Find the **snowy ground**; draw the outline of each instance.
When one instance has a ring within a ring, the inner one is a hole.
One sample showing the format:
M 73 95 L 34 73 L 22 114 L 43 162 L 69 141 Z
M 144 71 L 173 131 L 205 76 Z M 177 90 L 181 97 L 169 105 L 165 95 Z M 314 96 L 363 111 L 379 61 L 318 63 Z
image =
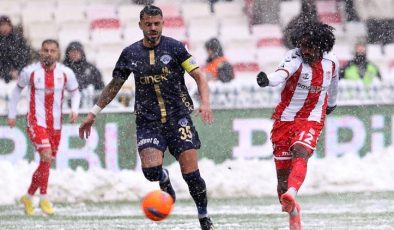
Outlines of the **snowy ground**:
M 49 198 L 55 203 L 56 215 L 49 218 L 39 213 L 35 218 L 25 218 L 21 205 L 16 201 L 26 192 L 31 176 L 37 165 L 34 163 L 20 162 L 14 165 L 3 161 L 0 165 L 0 229 L 38 229 L 48 225 L 48 229 L 197 229 L 198 225 L 194 206 L 191 202 L 187 187 L 180 174 L 178 164 L 169 165 L 170 175 L 179 199 L 170 218 L 161 223 L 154 223 L 144 218 L 139 207 L 139 199 L 149 191 L 158 188 L 158 184 L 147 182 L 140 171 L 125 170 L 115 173 L 96 168 L 88 171 L 81 170 L 52 170 L 49 185 Z M 310 159 L 307 178 L 299 194 L 299 199 L 302 203 L 305 229 L 390 229 L 394 224 L 394 151 L 390 148 L 380 153 L 372 153 L 361 159 L 351 154 L 341 158 Z M 218 229 L 286 229 L 286 215 L 280 212 L 276 196 L 276 182 L 273 162 L 264 160 L 230 160 L 218 165 L 204 158 L 200 163 L 200 169 L 206 181 L 210 198 L 209 209 Z
M 194 204 L 189 200 L 180 200 L 176 204 L 171 216 L 161 222 L 153 222 L 144 217 L 139 207 L 139 203 L 134 201 L 121 202 L 56 204 L 56 215 L 51 217 L 44 216 L 38 211 L 36 217 L 25 217 L 19 205 L 0 206 L 0 229 L 132 229 L 200 229 L 195 214 Z M 345 230 L 378 229 L 391 229 L 394 225 L 394 192 L 376 193 L 377 192 L 367 193 L 326 194 L 312 195 L 305 195 L 299 199 L 302 204 L 302 213 L 304 229 L 341 229 Z M 263 197 L 257 198 L 249 197 L 240 199 L 211 199 L 209 204 L 211 216 L 217 229 L 251 230 L 256 229 L 287 229 L 287 214 L 281 213 L 275 197 Z

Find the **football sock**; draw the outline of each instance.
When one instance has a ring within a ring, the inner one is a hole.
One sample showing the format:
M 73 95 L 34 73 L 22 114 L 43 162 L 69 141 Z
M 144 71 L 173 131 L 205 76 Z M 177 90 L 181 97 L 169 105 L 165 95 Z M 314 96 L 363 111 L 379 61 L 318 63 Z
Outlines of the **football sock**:
M 49 176 L 50 170 L 50 162 L 44 162 L 42 171 L 42 175 L 40 189 L 40 194 L 42 195 L 46 195 L 47 193 L 47 189 Z
M 298 191 L 302 184 L 305 178 L 307 170 L 307 163 L 305 159 L 303 158 L 296 158 L 292 160 L 292 169 L 289 176 L 288 183 L 288 188 L 290 188 L 292 187 L 296 189 L 296 191 Z
M 199 170 L 186 174 L 182 175 L 187 184 L 189 188 L 189 191 L 196 205 L 198 213 L 198 218 L 208 217 L 207 205 L 208 201 L 207 202 L 207 197 L 206 186 L 205 182 L 201 176 Z
M 46 188 L 47 186 L 49 173 L 50 163 L 45 161 L 40 161 L 39 165 L 35 172 L 33 174 L 31 183 L 28 190 L 28 194 L 32 196 L 33 196 L 36 191 L 40 186 L 41 188 L 44 180 L 45 181 L 46 180 L 45 192 L 46 192 Z M 42 187 L 41 189 L 42 192 Z
M 160 183 L 164 183 L 168 181 L 169 179 L 169 177 L 167 173 L 164 169 L 162 169 L 160 177 Z
M 159 181 L 163 172 L 162 164 L 158 166 L 146 168 L 142 168 L 143 173 L 146 179 L 153 182 L 154 181 Z
M 297 194 L 297 190 L 293 187 L 291 187 L 286 191 L 292 195 L 292 197 L 294 197 L 295 198 Z

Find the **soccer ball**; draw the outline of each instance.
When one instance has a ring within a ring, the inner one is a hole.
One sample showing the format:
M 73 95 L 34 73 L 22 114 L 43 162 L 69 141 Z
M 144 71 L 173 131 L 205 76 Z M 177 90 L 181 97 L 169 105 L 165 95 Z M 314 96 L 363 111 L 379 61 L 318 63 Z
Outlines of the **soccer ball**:
M 174 202 L 171 196 L 167 193 L 160 190 L 150 191 L 145 197 L 144 196 L 141 202 L 141 207 L 146 217 L 154 221 L 160 221 L 167 217 L 171 212 L 173 207 Z

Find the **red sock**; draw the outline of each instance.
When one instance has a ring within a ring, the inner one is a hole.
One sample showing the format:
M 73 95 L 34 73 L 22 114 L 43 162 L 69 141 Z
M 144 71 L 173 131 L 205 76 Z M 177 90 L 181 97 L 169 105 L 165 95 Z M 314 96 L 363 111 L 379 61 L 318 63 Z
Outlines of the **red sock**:
M 42 161 L 40 161 L 38 168 L 37 168 L 32 177 L 32 181 L 30 186 L 28 190 L 28 194 L 33 195 L 40 186 L 40 193 L 42 194 L 46 194 L 46 192 L 48 181 L 49 176 L 50 162 Z
M 307 163 L 305 159 L 303 158 L 294 158 L 292 162 L 292 168 L 289 176 L 288 183 L 288 188 L 293 187 L 298 191 L 304 181 L 306 175 L 307 169 Z

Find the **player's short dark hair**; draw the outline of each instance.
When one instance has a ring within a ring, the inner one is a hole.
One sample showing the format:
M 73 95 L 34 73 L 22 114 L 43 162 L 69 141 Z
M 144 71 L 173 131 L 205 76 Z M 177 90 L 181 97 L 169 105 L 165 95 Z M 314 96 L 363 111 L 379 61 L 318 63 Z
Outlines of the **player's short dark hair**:
M 306 22 L 308 23 L 299 24 L 292 30 L 291 39 L 292 44 L 296 47 L 300 47 L 300 45 L 302 38 L 307 37 L 310 42 L 312 46 L 316 47 L 322 52 L 327 52 L 331 51 L 335 42 L 335 36 L 333 33 L 334 28 L 326 24 L 319 22 Z
M 53 39 L 46 39 L 42 42 L 41 46 L 44 46 L 46 44 L 55 44 L 57 47 L 58 49 L 60 47 L 58 41 Z
M 150 16 L 154 16 L 159 15 L 162 17 L 163 17 L 162 11 L 159 7 L 152 5 L 146 5 L 140 12 L 140 20 L 142 20 L 144 15 L 145 14 L 146 14 Z

